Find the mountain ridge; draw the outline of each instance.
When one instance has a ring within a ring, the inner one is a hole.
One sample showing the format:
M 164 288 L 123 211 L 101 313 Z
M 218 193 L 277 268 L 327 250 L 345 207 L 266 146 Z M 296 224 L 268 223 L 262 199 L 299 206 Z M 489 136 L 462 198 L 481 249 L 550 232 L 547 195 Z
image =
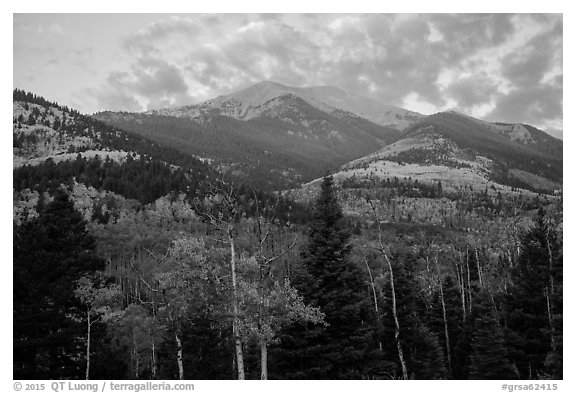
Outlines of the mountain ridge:
M 288 95 L 293 95 L 302 99 L 312 106 L 330 115 L 337 111 L 344 111 L 364 118 L 378 125 L 391 127 L 400 130 L 405 128 L 423 115 L 418 113 L 394 106 L 381 103 L 372 99 L 356 94 L 348 92 L 338 87 L 332 86 L 292 87 L 270 81 L 263 81 L 227 95 L 222 95 L 195 105 L 188 105 L 177 108 L 151 110 L 144 113 L 183 117 L 198 118 L 212 111 L 218 111 L 223 115 L 245 120 L 249 120 L 262 115 L 258 109 L 273 99 Z
M 562 186 L 562 142 L 531 126 L 522 124 L 492 123 L 453 111 L 440 112 L 429 116 L 421 116 L 402 130 L 389 126 L 382 126 L 353 113 L 327 105 L 322 109 L 310 103 L 311 89 L 317 94 L 323 93 L 335 99 L 345 100 L 350 94 L 341 89 L 329 86 L 310 88 L 294 88 L 272 82 L 262 82 L 233 94 L 207 101 L 196 119 L 190 119 L 190 113 L 178 112 L 179 116 L 153 111 L 147 113 L 101 112 L 92 116 L 119 129 L 124 129 L 208 163 L 219 172 L 238 175 L 256 182 L 255 186 L 270 190 L 290 188 L 309 181 L 357 160 L 368 160 L 387 146 L 400 143 L 407 147 L 396 160 L 408 159 L 413 165 L 445 164 L 434 149 L 425 147 L 414 138 L 419 136 L 436 135 L 453 142 L 462 155 L 483 157 L 490 162 L 490 180 L 505 185 L 552 192 Z M 300 91 L 308 92 L 308 99 L 302 98 Z
M 392 126 L 383 126 L 346 111 L 327 106 L 320 109 L 292 88 L 271 83 L 262 83 L 243 90 L 232 96 L 223 96 L 196 106 L 183 107 L 176 110 L 150 111 L 143 113 L 127 113 L 99 112 L 93 117 L 120 128 L 125 128 L 190 154 L 219 161 L 215 164 L 225 171 L 238 171 L 249 176 L 259 173 L 258 179 L 268 178 L 261 186 L 279 188 L 310 180 L 347 162 L 370 153 L 400 137 L 400 131 Z M 274 170 L 274 177 L 265 174 Z M 322 90 L 332 90 L 324 86 Z

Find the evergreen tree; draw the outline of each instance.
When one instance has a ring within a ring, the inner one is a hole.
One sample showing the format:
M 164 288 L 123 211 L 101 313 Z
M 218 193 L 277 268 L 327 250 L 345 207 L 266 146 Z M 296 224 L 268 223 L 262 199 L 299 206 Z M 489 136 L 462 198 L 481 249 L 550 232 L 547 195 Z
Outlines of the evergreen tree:
M 85 327 L 82 322 L 85 309 L 74 295 L 77 280 L 84 275 L 103 268 L 103 262 L 93 256 L 94 240 L 86 231 L 86 224 L 65 193 L 60 191 L 51 202 L 40 213 L 39 217 L 15 228 L 13 248 L 14 247 L 14 379 L 35 379 L 82 378 L 84 369 L 82 356 Z
M 508 360 L 504 337 L 502 330 L 493 311 L 487 301 L 489 295 L 484 293 L 481 303 L 476 305 L 476 318 L 474 319 L 471 343 L 470 365 L 469 366 L 468 379 L 472 379 L 476 380 L 481 379 L 518 379 L 517 372 Z
M 454 279 L 451 275 L 446 275 L 442 282 L 446 313 L 446 320 L 450 345 L 450 356 L 451 362 L 450 366 L 452 373 L 451 378 L 460 379 L 463 377 L 455 371 L 461 370 L 464 365 L 462 361 L 456 357 L 455 349 L 463 328 L 462 323 L 460 297 L 460 292 Z M 446 363 L 448 367 L 448 357 L 446 353 L 446 335 L 444 323 L 442 316 L 443 310 L 439 290 L 433 295 L 432 304 L 429 313 L 430 326 L 437 334 L 444 350 L 446 357 Z
M 416 260 L 414 254 L 408 250 L 394 255 L 391 259 L 395 261 L 394 270 L 394 275 L 397 304 L 397 315 L 401 328 L 400 337 L 410 379 L 441 379 L 446 378 L 447 374 L 444 351 L 440 343 L 439 335 L 431 330 L 426 319 L 426 305 L 416 277 Z M 394 354 L 391 358 L 398 363 L 394 335 L 394 323 L 391 317 L 385 317 L 387 336 L 385 340 L 385 352 Z M 383 308 L 385 314 L 392 315 L 391 299 L 387 299 Z M 399 363 L 394 373 L 400 377 L 401 371 Z M 386 289 L 386 293 L 390 293 L 390 289 Z
M 544 209 L 540 209 L 536 218 L 534 228 L 524 234 L 521 240 L 521 252 L 517 268 L 512 273 L 512 285 L 506 303 L 507 338 L 509 343 L 512 358 L 519 370 L 521 377 L 525 379 L 540 378 L 554 375 L 561 378 L 562 372 L 562 259 L 561 246 L 556 233 L 545 217 Z
M 284 359 L 279 359 L 274 361 L 284 365 L 284 378 L 339 379 L 368 377 L 371 372 L 368 352 L 375 347 L 372 336 L 373 330 L 367 320 L 369 309 L 368 296 L 364 291 L 366 286 L 359 269 L 349 259 L 351 248 L 349 241 L 350 235 L 343 222 L 343 214 L 337 200 L 332 177 L 323 178 L 320 195 L 316 202 L 310 226 L 309 239 L 302 252 L 303 270 L 294 281 L 295 286 L 303 296 L 306 304 L 319 308 L 325 315 L 325 320 L 328 326 L 318 325 L 310 325 L 305 328 L 294 326 L 284 338 L 282 345 Z

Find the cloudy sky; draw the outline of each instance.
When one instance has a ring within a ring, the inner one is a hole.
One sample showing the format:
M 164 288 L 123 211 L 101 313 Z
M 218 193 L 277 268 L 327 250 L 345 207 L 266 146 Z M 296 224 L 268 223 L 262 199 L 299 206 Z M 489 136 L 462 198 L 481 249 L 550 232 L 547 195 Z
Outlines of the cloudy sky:
M 563 18 L 557 14 L 456 14 L 266 14 L 262 15 L 242 14 L 179 15 L 151 14 L 15 14 L 13 20 L 14 87 L 23 88 L 87 113 L 103 110 L 122 110 L 133 111 L 195 103 L 240 89 L 261 80 L 271 80 L 293 86 L 333 85 L 390 104 L 427 114 L 448 109 L 454 109 L 486 120 L 529 123 L 561 138 L 563 126 Z

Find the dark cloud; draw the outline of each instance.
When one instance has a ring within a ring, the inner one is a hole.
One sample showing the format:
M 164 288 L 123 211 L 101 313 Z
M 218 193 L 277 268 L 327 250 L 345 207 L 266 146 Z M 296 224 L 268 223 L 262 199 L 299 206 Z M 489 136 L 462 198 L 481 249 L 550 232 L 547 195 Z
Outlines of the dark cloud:
M 105 87 L 98 90 L 86 90 L 87 95 L 91 95 L 95 96 L 101 110 L 124 111 L 135 112 L 140 111 L 143 109 L 139 102 L 135 98 L 134 94 L 131 92 L 130 79 L 130 75 L 125 72 L 113 72 L 108 76 Z
M 142 110 L 142 104 L 135 97 L 140 97 L 147 101 L 146 107 L 147 109 L 177 105 L 181 105 L 189 102 L 187 85 L 179 68 L 162 60 L 147 57 L 139 59 L 133 66 L 131 72 L 115 72 L 110 74 L 103 92 L 98 95 L 98 100 L 108 108 L 115 104 L 121 105 L 122 110 Z
M 143 108 L 135 98 L 128 93 L 121 91 L 117 90 L 109 91 L 104 92 L 100 91 L 95 96 L 99 105 L 102 110 L 119 111 L 138 112 L 142 110 Z
M 493 98 L 498 92 L 497 85 L 486 75 L 481 74 L 468 77 L 462 78 L 449 85 L 445 91 L 446 94 L 457 102 L 460 109 L 471 109 L 475 106 L 489 102 L 491 102 Z
M 533 86 L 539 84 L 542 78 L 550 69 L 556 60 L 561 62 L 562 50 L 562 23 L 560 20 L 549 32 L 537 36 L 532 39 L 521 49 L 505 56 L 502 61 L 502 73 L 514 86 Z M 559 55 L 559 59 L 554 57 Z
M 514 32 L 514 27 L 512 21 L 512 15 L 506 14 L 436 14 L 430 16 L 430 21 L 438 30 L 442 34 L 443 38 L 444 49 L 441 55 L 445 60 L 457 61 L 480 49 L 501 44 Z
M 187 90 L 186 83 L 183 78 L 180 69 L 173 65 L 161 60 L 150 58 L 140 60 L 134 70 L 134 76 L 137 80 L 132 83 L 137 93 L 147 97 L 155 98 L 172 94 L 177 95 L 181 95 L 186 94 Z
M 485 117 L 494 121 L 519 122 L 533 124 L 541 124 L 551 120 L 562 119 L 563 115 L 562 94 L 562 89 L 560 88 L 548 85 L 543 85 L 525 89 L 514 89 L 507 94 L 499 97 L 495 103 L 495 109 Z

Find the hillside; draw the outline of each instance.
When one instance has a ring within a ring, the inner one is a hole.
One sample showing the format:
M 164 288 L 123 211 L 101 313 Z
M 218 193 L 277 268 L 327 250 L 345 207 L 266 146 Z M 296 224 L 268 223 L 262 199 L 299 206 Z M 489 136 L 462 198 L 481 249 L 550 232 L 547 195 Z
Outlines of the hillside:
M 392 145 L 391 149 L 404 148 L 393 161 L 405 161 L 415 165 L 429 165 L 436 152 L 415 141 L 420 136 L 441 136 L 453 144 L 454 155 L 480 157 L 481 163 L 461 164 L 465 166 L 482 167 L 482 178 L 491 183 L 549 193 L 562 188 L 562 142 L 531 126 L 520 124 L 491 123 L 455 112 L 444 112 L 426 116 L 382 104 L 335 87 L 325 86 L 305 88 L 295 88 L 272 82 L 261 82 L 240 91 L 195 105 L 178 108 L 149 111 L 143 114 L 103 112 L 93 115 L 98 119 L 116 127 L 126 129 L 209 162 L 220 172 L 237 175 L 250 180 L 255 187 L 274 190 L 293 188 L 356 160 L 364 162 Z M 455 171 L 441 165 L 433 171 L 441 173 L 444 169 L 451 179 L 461 178 L 458 183 L 474 182 L 484 184 L 465 170 Z M 405 176 L 404 170 L 398 170 L 390 176 Z
M 213 184 L 232 183 L 249 199 L 253 197 L 254 191 L 244 177 L 224 176 L 203 160 L 137 134 L 110 126 L 74 110 L 21 90 L 15 90 L 13 96 L 13 181 L 15 214 L 34 215 L 39 195 L 50 195 L 63 186 L 72 189 L 79 186 L 94 190 L 86 203 L 103 211 L 116 210 L 118 205 L 117 197 L 133 201 L 137 204 L 146 205 L 164 197 L 176 198 L 180 194 L 185 195 L 189 204 L 194 197 L 204 195 Z M 259 192 L 263 199 L 271 196 Z
M 543 137 L 542 132 L 530 127 L 530 139 L 517 140 L 518 134 L 511 135 L 503 133 L 501 125 L 486 124 L 470 117 L 451 112 L 445 112 L 426 117 L 404 131 L 406 136 L 433 134 L 441 135 L 451 140 L 461 149 L 469 149 L 474 153 L 492 160 L 493 164 L 491 179 L 501 184 L 522 186 L 521 181 L 515 175 L 515 170 L 520 170 L 561 185 L 563 172 L 561 151 L 562 142 L 549 136 Z M 531 135 L 535 135 L 539 142 L 532 142 Z M 528 127 L 520 127 L 528 133 Z
M 94 117 L 113 126 L 126 129 L 186 153 L 212 160 L 215 167 L 222 172 L 242 175 L 248 179 L 259 180 L 254 186 L 265 189 L 279 189 L 291 187 L 299 183 L 309 181 L 350 161 L 368 154 L 397 139 L 401 135 L 396 129 L 379 125 L 346 112 L 338 111 L 330 114 L 318 109 L 296 95 L 290 94 L 272 97 L 264 91 L 262 96 L 269 99 L 257 107 L 227 106 L 223 104 L 219 110 L 201 110 L 196 117 L 183 116 L 177 111 L 150 112 L 146 114 L 101 112 L 94 115 Z M 222 108 L 231 111 L 224 114 Z

